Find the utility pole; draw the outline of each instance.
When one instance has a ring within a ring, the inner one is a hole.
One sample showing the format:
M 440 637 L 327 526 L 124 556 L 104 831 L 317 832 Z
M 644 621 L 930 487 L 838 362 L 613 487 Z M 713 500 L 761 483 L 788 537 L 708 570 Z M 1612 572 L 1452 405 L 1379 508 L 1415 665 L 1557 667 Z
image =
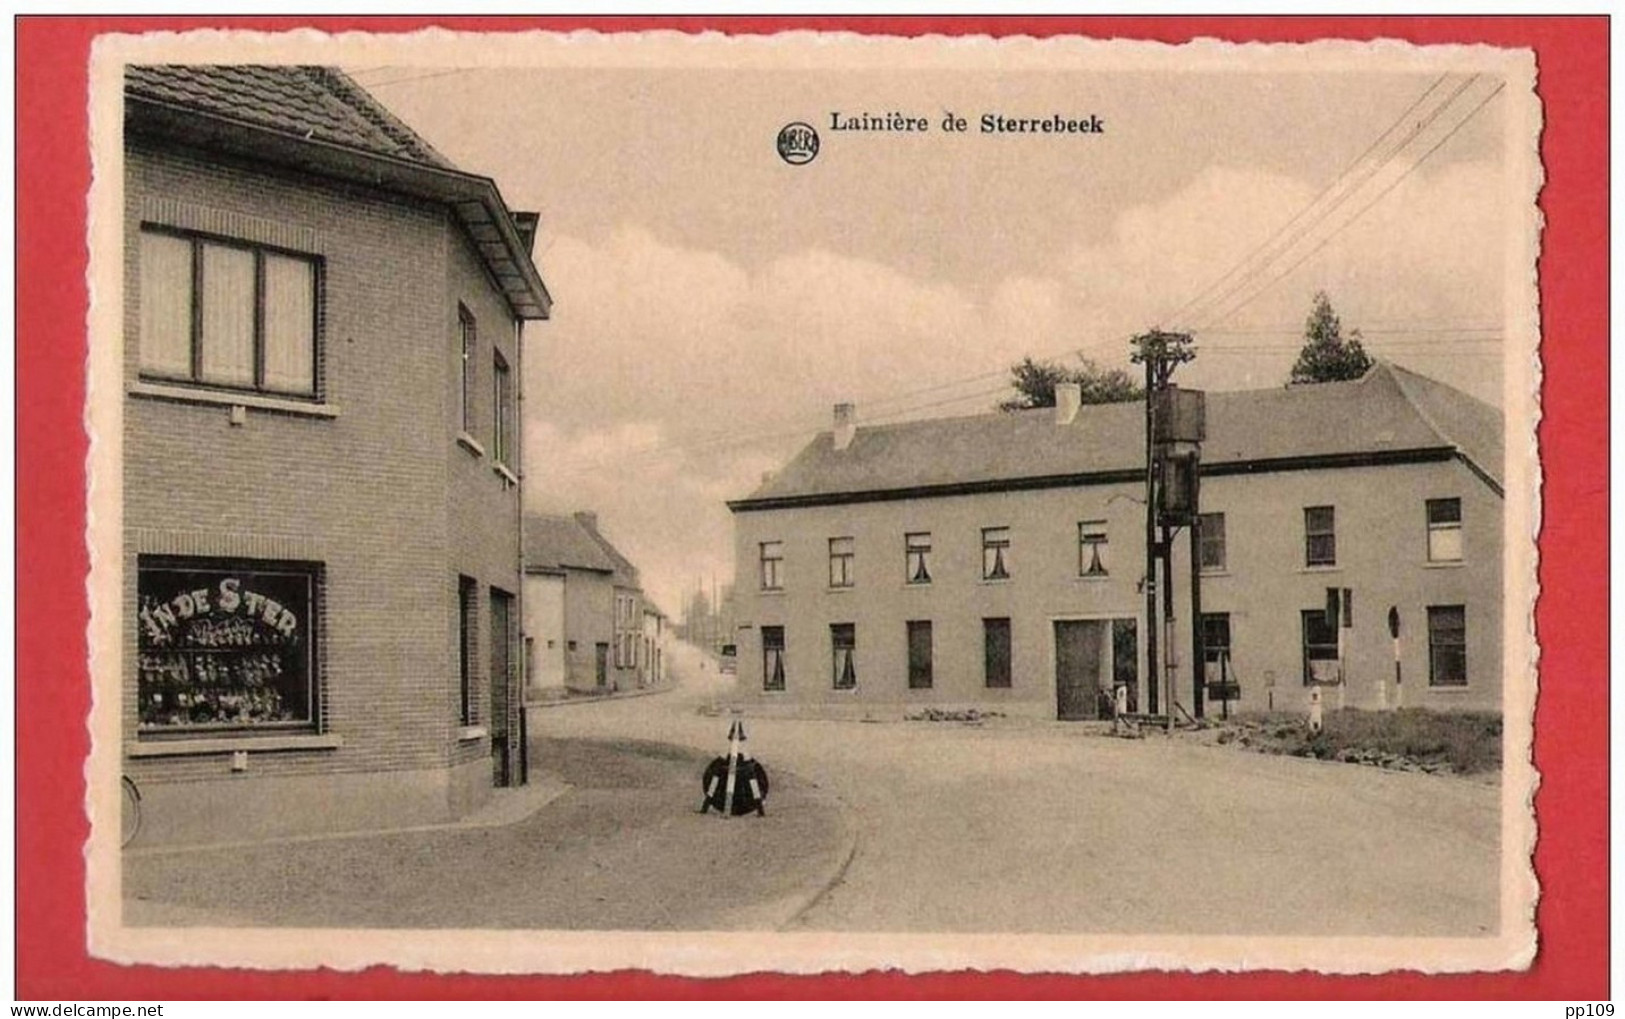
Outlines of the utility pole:
M 1173 401 L 1165 398 L 1175 368 L 1195 358 L 1191 334 L 1153 329 L 1132 339 L 1135 350 L 1130 361 L 1145 365 L 1146 437 L 1146 552 L 1145 572 L 1147 660 L 1149 707 L 1152 714 L 1158 713 L 1158 686 L 1162 686 L 1167 729 L 1172 730 L 1175 705 L 1172 665 L 1175 658 L 1173 650 L 1172 539 L 1168 524 L 1168 479 L 1162 477 L 1181 417 Z M 1163 560 L 1163 614 L 1159 621 L 1157 607 L 1158 559 Z M 1165 667 L 1159 670 L 1159 627 L 1166 627 Z

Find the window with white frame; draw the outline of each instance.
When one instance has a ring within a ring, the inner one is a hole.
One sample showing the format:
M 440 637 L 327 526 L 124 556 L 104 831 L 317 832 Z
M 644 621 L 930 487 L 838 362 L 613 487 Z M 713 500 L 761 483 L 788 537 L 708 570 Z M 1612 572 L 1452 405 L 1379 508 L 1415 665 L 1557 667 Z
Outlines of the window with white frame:
M 768 691 L 784 691 L 786 682 L 784 661 L 785 643 L 785 632 L 783 626 L 763 625 L 761 629 L 763 654 L 763 690 Z
M 906 583 L 911 584 L 930 584 L 932 580 L 930 561 L 932 549 L 932 535 L 928 532 L 914 532 L 905 534 L 905 555 Z
M 265 246 L 146 226 L 139 236 L 140 373 L 144 378 L 279 395 L 314 398 L 317 390 L 320 273 L 318 258 Z
M 857 684 L 857 678 L 855 656 L 855 624 L 850 623 L 830 624 L 832 652 L 832 681 L 834 689 L 842 690 L 855 689 Z
M 1307 566 L 1332 566 L 1336 564 L 1337 558 L 1335 527 L 1335 509 L 1331 506 L 1318 506 L 1304 508 L 1306 554 L 1305 561 Z
M 982 580 L 1002 580 L 1009 579 L 1009 552 L 1011 540 L 1009 526 L 982 528 Z
M 512 375 L 507 361 L 500 351 L 495 351 L 493 359 L 493 389 L 492 456 L 495 463 L 511 468 L 515 434 L 515 413 Z
M 1078 525 L 1078 574 L 1083 577 L 1104 577 L 1108 575 L 1106 560 L 1108 538 L 1106 521 L 1102 520 L 1082 521 Z
M 761 590 L 774 591 L 782 589 L 783 575 L 784 543 L 779 540 L 759 543 L 760 579 Z
M 473 315 L 466 306 L 458 304 L 458 339 L 460 359 L 459 426 L 464 434 L 472 435 L 474 427 L 474 382 L 476 370 L 475 357 L 477 342 L 477 325 Z
M 829 585 L 833 588 L 841 588 L 852 587 L 855 582 L 855 539 L 850 537 L 829 538 Z
M 1462 515 L 1460 498 L 1427 499 L 1426 504 L 1428 557 L 1429 562 L 1460 562 L 1463 557 Z

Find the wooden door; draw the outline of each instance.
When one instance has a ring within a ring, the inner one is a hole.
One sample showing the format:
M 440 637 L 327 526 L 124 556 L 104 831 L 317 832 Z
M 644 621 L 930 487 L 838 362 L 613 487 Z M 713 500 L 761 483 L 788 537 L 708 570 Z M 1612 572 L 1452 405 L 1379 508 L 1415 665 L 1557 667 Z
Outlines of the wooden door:
M 607 686 L 608 659 L 609 645 L 605 643 L 596 643 L 595 648 L 595 671 L 596 685 L 601 688 Z
M 1098 620 L 1059 620 L 1054 622 L 1056 674 L 1057 718 L 1064 720 L 1096 719 L 1100 716 L 1101 681 L 1102 665 L 1105 658 L 1105 622 Z

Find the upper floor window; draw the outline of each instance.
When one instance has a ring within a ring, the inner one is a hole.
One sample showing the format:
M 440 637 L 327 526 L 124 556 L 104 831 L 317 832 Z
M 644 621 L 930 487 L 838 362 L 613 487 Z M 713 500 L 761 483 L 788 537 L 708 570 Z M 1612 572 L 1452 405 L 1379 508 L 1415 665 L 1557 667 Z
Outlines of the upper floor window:
M 1428 561 L 1433 562 L 1455 562 L 1463 559 L 1462 522 L 1461 502 L 1459 498 L 1427 499 L 1426 507 L 1428 538 Z
M 930 532 L 918 532 L 905 534 L 906 582 L 910 584 L 929 584 L 932 579 L 930 571 L 930 560 L 932 548 L 932 540 Z
M 1199 544 L 1200 567 L 1203 571 L 1222 572 L 1227 568 L 1225 513 L 1200 513 L 1199 522 L 1200 540 Z
M 476 368 L 474 359 L 477 342 L 477 326 L 474 316 L 463 304 L 458 305 L 458 336 L 460 367 L 459 425 L 463 433 L 472 435 L 474 426 L 474 379 Z
M 493 444 L 492 455 L 495 463 L 507 466 L 511 465 L 515 437 L 514 400 L 511 371 L 506 360 L 500 352 L 495 352 L 493 362 Z
M 143 376 L 232 389 L 308 397 L 316 396 L 319 273 L 316 259 L 245 243 L 143 228 L 140 237 L 140 371 Z
M 1106 522 L 1101 520 L 1079 522 L 1078 527 L 1078 572 L 1081 577 L 1104 577 L 1108 575 L 1106 563 L 1106 554 L 1108 538 Z
M 1306 544 L 1306 566 L 1330 566 L 1336 564 L 1335 514 L 1332 506 L 1320 506 L 1304 508 Z
M 760 585 L 762 590 L 781 590 L 783 578 L 783 541 L 778 541 L 760 542 Z
M 831 587 L 840 588 L 853 586 L 855 581 L 855 539 L 850 537 L 829 538 L 829 583 Z
M 1003 580 L 1009 578 L 1008 556 L 1010 545 L 1010 527 L 991 527 L 982 529 L 982 579 L 987 580 Z

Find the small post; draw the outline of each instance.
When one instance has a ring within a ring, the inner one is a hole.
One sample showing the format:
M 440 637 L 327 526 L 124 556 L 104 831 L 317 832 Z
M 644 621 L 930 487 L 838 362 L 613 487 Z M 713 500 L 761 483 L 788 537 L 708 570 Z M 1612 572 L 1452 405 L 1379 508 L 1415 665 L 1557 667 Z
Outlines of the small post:
M 1311 734 L 1319 734 L 1323 729 L 1321 688 L 1318 683 L 1310 687 L 1309 727 Z
M 1388 624 L 1393 644 L 1394 670 L 1395 704 L 1396 709 L 1403 707 L 1403 694 L 1400 631 L 1400 621 L 1397 606 L 1391 606 L 1388 613 Z

